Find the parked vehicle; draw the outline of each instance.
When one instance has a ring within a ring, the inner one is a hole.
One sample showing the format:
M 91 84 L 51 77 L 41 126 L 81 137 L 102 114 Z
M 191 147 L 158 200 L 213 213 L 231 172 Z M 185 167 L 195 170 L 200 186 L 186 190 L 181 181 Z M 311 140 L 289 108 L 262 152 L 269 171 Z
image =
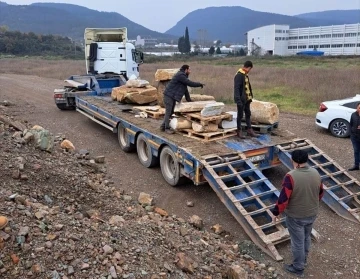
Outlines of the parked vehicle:
M 321 103 L 319 108 L 319 112 L 317 113 L 315 122 L 317 126 L 327 129 L 331 132 L 333 136 L 342 138 L 349 137 L 350 133 L 350 119 L 351 115 L 356 109 L 358 103 L 360 103 L 360 94 L 358 94 L 353 97 L 339 100 L 327 101 Z

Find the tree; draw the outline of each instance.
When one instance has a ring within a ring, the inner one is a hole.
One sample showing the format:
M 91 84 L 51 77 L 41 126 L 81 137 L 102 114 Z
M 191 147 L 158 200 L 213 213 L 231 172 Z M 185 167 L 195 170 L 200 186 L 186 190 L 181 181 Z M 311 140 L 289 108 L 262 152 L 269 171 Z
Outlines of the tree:
M 215 53 L 215 49 L 214 46 L 211 46 L 209 50 L 209 54 L 212 55 Z
M 222 41 L 221 40 L 217 40 L 216 43 L 216 47 L 219 47 L 221 45 Z
M 184 36 L 183 36 L 179 38 L 178 41 L 178 49 L 180 53 L 185 53 L 185 40 Z
M 221 52 L 220 47 L 217 47 L 216 52 L 216 54 L 221 54 Z
M 187 26 L 185 30 L 184 45 L 184 53 L 190 53 L 191 49 L 191 47 L 188 28 Z
M 239 51 L 239 55 L 242 56 L 246 56 L 246 53 L 244 49 L 242 47 Z

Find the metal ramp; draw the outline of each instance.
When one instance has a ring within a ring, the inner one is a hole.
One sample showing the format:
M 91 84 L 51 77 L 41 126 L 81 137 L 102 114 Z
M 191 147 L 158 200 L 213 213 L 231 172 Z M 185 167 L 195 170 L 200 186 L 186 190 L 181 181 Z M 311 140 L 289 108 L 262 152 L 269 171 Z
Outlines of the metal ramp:
M 248 159 L 238 159 L 231 161 L 227 158 L 213 156 L 203 157 L 202 163 L 204 167 L 202 171 L 203 175 L 224 204 L 240 224 L 255 244 L 275 260 L 283 260 L 275 247 L 276 244 L 286 241 L 290 239 L 288 231 L 285 225 L 285 220 L 283 217 L 280 222 L 275 224 L 271 210 L 274 207 L 280 193 L 253 163 Z M 312 233 L 315 238 L 319 237 L 314 229 Z
M 321 176 L 324 187 L 324 195 L 322 200 L 337 214 L 342 217 L 353 222 L 360 223 L 360 182 L 350 175 L 339 165 L 321 150 L 308 140 L 302 139 L 283 144 L 277 145 L 278 156 L 281 162 L 291 170 L 293 167 L 291 161 L 291 154 L 294 150 L 299 149 L 307 151 L 309 156 L 309 165 L 317 169 Z

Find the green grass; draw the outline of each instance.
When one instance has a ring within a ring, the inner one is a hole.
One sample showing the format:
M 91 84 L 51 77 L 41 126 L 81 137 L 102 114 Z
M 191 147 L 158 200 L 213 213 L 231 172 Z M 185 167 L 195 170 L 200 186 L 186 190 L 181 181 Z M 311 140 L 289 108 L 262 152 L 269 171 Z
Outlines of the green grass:
M 306 115 L 315 115 L 318 110 L 318 104 L 309 99 L 305 97 L 306 95 L 299 91 L 297 92 L 285 87 L 274 87 L 270 89 L 257 89 L 256 92 L 255 99 L 263 101 L 275 103 L 278 107 L 281 112 L 286 112 L 299 114 Z

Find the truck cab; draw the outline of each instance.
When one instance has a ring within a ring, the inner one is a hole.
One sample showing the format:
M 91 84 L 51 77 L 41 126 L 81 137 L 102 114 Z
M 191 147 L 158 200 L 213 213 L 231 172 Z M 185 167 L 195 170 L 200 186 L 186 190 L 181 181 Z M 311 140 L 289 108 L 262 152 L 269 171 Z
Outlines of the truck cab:
M 132 75 L 139 76 L 139 66 L 143 61 L 143 53 L 135 49 L 135 46 L 127 41 L 127 28 L 86 28 L 84 33 L 86 70 L 87 74 L 91 74 L 95 75 L 100 74 L 109 74 L 122 75 L 127 79 Z
M 72 76 L 65 80 L 65 86 L 61 89 L 55 89 L 54 94 L 55 105 L 61 110 L 71 110 L 76 109 L 75 98 L 80 95 L 102 94 L 107 93 L 113 87 L 124 85 L 130 76 L 134 76 L 139 77 L 139 67 L 143 62 L 143 53 L 135 49 L 134 45 L 128 42 L 127 35 L 127 28 L 86 28 L 84 33 L 85 49 L 86 74 L 82 75 Z

